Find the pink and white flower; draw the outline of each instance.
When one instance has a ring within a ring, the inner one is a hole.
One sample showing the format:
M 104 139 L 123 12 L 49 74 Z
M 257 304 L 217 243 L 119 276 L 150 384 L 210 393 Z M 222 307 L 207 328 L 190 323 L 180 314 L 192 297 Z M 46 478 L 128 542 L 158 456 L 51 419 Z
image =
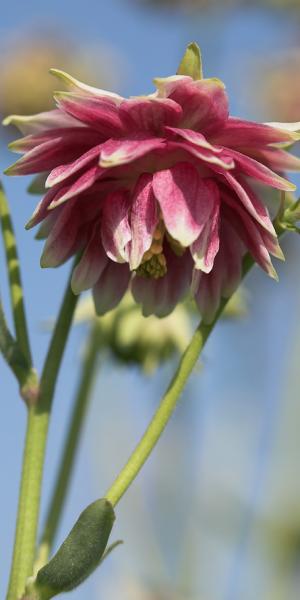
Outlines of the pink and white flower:
M 216 79 L 193 80 L 190 76 L 179 75 L 155 80 L 156 92 L 148 96 L 125 99 L 121 96 L 90 87 L 59 71 L 54 71 L 56 75 L 69 84 L 70 91 L 55 94 L 57 109 L 30 117 L 11 117 L 6 121 L 16 125 L 25 137 L 11 144 L 11 148 L 24 155 L 6 172 L 13 175 L 40 173 L 46 177 L 47 192 L 28 223 L 27 228 L 42 223 L 40 234 L 47 238 L 40 264 L 44 267 L 56 267 L 78 252 L 83 253 L 71 277 L 74 294 L 92 287 L 97 314 L 102 314 L 116 306 L 130 285 L 134 299 L 143 306 L 144 315 L 166 316 L 191 288 L 202 315 L 208 321 L 213 319 L 222 297 L 230 296 L 239 283 L 243 256 L 248 251 L 259 265 L 272 277 L 277 277 L 270 256 L 283 257 L 268 211 L 254 184 L 288 192 L 296 187 L 284 178 L 284 171 L 300 169 L 300 160 L 283 149 L 300 137 L 296 132 L 300 124 L 258 124 L 229 116 L 228 100 L 223 83 Z

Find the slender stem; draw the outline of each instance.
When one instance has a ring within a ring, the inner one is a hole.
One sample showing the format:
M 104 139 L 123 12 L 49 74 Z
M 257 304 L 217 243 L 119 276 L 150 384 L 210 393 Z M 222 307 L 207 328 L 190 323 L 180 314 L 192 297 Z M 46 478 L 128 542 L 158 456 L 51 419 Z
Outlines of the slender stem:
M 0 301 L 0 350 L 5 360 L 15 375 L 18 381 L 22 381 L 26 376 L 28 369 L 28 365 L 26 360 L 19 348 L 17 344 L 8 327 L 5 317 L 1 300 Z
M 38 403 L 32 406 L 29 411 L 23 463 L 14 549 L 7 600 L 18 600 L 23 594 L 27 578 L 32 575 L 34 561 L 42 479 L 48 429 L 52 402 L 57 378 L 77 301 L 77 297 L 72 294 L 69 281 L 52 337 L 42 373 Z
M 91 329 L 82 366 L 81 376 L 67 433 L 62 454 L 62 459 L 58 470 L 53 492 L 49 505 L 44 529 L 37 557 L 35 571 L 39 570 L 47 561 L 56 535 L 66 498 L 72 474 L 79 442 L 88 408 L 94 376 L 96 371 L 97 360 L 99 349 L 99 329 L 96 322 Z
M 0 214 L 2 231 L 5 250 L 8 274 L 10 286 L 10 294 L 17 342 L 20 349 L 31 366 L 32 363 L 31 352 L 28 334 L 21 278 L 19 261 L 14 231 L 10 215 L 8 202 L 0 182 Z
M 229 299 L 223 299 L 219 309 L 212 323 L 208 324 L 201 322 L 197 328 L 193 336 L 191 341 L 181 359 L 177 370 L 151 421 L 139 443 L 134 450 L 126 464 L 117 477 L 105 495 L 105 496 L 114 506 L 118 503 L 139 472 L 158 441 L 174 411 L 180 395 L 188 379 L 210 334 L 218 321 Z M 243 277 L 248 272 L 253 263 L 252 259 L 247 256 L 244 262 Z

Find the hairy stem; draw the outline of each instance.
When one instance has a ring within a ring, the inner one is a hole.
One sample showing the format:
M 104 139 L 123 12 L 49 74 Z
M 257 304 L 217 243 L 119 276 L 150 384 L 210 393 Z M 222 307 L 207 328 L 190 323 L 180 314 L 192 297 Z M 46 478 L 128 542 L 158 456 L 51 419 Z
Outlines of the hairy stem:
M 41 378 L 38 402 L 29 408 L 23 463 L 13 558 L 8 591 L 6 600 L 17 600 L 22 596 L 28 577 L 32 575 L 36 545 L 36 539 L 39 513 L 42 479 L 47 437 L 52 402 L 59 370 L 71 325 L 73 316 L 77 301 L 77 297 L 72 294 L 69 280 L 46 358 Z

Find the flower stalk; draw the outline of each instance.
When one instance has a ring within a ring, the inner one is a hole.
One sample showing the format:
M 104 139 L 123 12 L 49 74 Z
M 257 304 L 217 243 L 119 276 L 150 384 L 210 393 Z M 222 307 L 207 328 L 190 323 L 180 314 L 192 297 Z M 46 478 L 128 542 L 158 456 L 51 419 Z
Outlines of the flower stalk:
M 38 402 L 31 406 L 28 413 L 27 429 L 24 452 L 15 540 L 12 565 L 7 596 L 7 600 L 18 600 L 23 594 L 28 577 L 32 576 L 36 546 L 36 542 L 42 480 L 47 438 L 52 402 L 57 378 L 78 298 L 72 293 L 69 280 L 53 333 L 42 374 L 40 384 Z

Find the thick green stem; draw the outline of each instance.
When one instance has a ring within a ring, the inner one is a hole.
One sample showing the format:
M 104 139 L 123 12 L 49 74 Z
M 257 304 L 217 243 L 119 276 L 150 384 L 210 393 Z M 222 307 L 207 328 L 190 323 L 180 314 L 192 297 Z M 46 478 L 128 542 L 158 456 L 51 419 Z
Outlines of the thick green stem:
M 210 334 L 221 316 L 229 299 L 223 299 L 219 309 L 212 323 L 206 324 L 201 322 L 195 332 L 191 341 L 181 359 L 178 368 L 149 425 L 140 441 L 131 455 L 128 461 L 115 480 L 105 496 L 114 506 L 118 503 L 139 472 L 158 441 L 174 411 L 181 393 L 193 369 Z M 247 256 L 244 262 L 243 276 L 247 273 L 251 267 L 253 263 L 252 259 Z
M 9 206 L 2 186 L 0 182 L 0 210 L 1 224 L 6 258 L 10 289 L 11 302 L 17 342 L 20 349 L 30 365 L 32 364 L 30 345 L 29 341 L 25 311 L 19 261 L 16 244 L 15 236 L 9 210 Z
M 88 341 L 82 366 L 81 376 L 67 433 L 62 454 L 62 458 L 58 471 L 46 518 L 45 527 L 42 536 L 36 562 L 35 571 L 42 567 L 48 560 L 51 549 L 53 545 L 64 506 L 72 474 L 79 442 L 84 424 L 91 395 L 91 390 L 96 370 L 97 358 L 99 350 L 99 329 L 96 322 L 92 327 Z
M 13 558 L 8 591 L 6 600 L 18 600 L 23 594 L 27 578 L 32 575 L 36 545 L 36 540 L 39 512 L 41 487 L 47 437 L 52 401 L 59 370 L 77 301 L 77 297 L 72 294 L 69 281 L 49 347 L 41 379 L 38 402 L 31 407 L 28 414 L 28 422 L 23 461 L 23 466 L 20 491 L 17 522 Z

